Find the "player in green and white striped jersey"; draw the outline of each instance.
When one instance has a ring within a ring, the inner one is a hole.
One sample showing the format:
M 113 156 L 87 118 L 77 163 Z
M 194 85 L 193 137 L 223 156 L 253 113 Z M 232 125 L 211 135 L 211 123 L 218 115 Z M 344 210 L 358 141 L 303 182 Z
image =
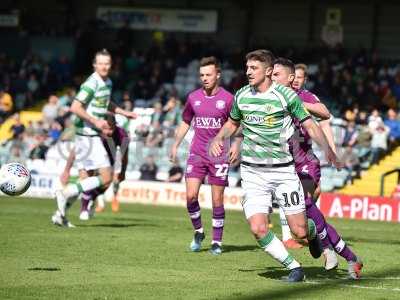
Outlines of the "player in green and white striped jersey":
M 304 193 L 299 179 L 295 171 L 292 155 L 289 150 L 288 140 L 294 132 L 292 116 L 300 120 L 310 135 L 325 151 L 328 161 L 337 164 L 337 159 L 335 154 L 329 146 L 322 132 L 314 122 L 294 91 L 281 85 L 273 83 L 271 79 L 274 56 L 269 50 L 257 50 L 247 54 L 247 76 L 250 84 L 242 88 L 236 94 L 230 117 L 211 144 L 210 149 L 211 156 L 219 156 L 222 150 L 224 140 L 234 134 L 241 124 L 243 131 L 243 145 L 241 171 L 242 183 L 245 195 L 242 205 L 250 227 L 259 244 L 264 250 L 290 270 L 288 281 L 292 282 L 304 280 L 304 273 L 298 262 L 288 253 L 283 244 L 268 228 L 268 218 L 269 210 L 272 205 L 272 197 L 278 200 L 279 205 L 284 209 L 290 228 L 294 235 L 301 239 L 306 237 L 318 247 L 314 223 L 310 221 L 308 227 L 305 211 Z
M 56 197 L 58 210 L 52 217 L 53 224 L 67 226 L 70 224 L 67 220 L 65 214 L 68 199 L 76 196 L 82 192 L 88 192 L 98 188 L 102 188 L 106 189 L 110 184 L 112 180 L 112 170 L 109 157 L 100 136 L 111 136 L 112 129 L 107 120 L 109 114 L 119 114 L 129 118 L 135 118 L 136 114 L 132 112 L 124 110 L 116 106 L 111 100 L 112 81 L 108 78 L 111 67 L 111 55 L 107 50 L 103 50 L 96 53 L 93 62 L 94 72 L 82 85 L 71 106 L 71 112 L 76 115 L 75 128 L 76 128 L 75 145 L 76 160 L 80 178 L 76 184 L 69 184 L 62 190 L 56 191 Z M 98 172 L 99 176 L 94 176 L 94 171 Z

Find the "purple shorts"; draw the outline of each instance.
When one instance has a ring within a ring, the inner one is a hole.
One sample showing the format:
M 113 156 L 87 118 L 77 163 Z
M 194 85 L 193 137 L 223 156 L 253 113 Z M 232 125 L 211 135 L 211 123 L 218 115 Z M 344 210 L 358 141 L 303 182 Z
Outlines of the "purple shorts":
M 108 154 L 110 160 L 111 166 L 114 166 L 116 154 L 116 146 L 120 146 L 122 152 L 127 150 L 126 147 L 128 146 L 129 142 L 129 136 L 127 132 L 122 128 L 120 127 L 116 127 L 111 137 L 107 139 L 103 138 L 102 139 L 103 143 Z
M 208 184 L 220 186 L 228 186 L 228 177 L 229 165 L 228 161 L 223 160 L 221 161 L 212 161 L 190 153 L 187 164 L 185 175 L 186 178 L 197 178 L 203 181 L 207 177 Z
M 316 186 L 318 186 L 320 181 L 321 176 L 321 172 L 319 160 L 318 159 L 314 159 L 312 160 L 306 160 L 300 163 L 295 162 L 297 163 L 295 165 L 296 171 L 299 177 L 302 182 L 306 181 L 310 181 Z

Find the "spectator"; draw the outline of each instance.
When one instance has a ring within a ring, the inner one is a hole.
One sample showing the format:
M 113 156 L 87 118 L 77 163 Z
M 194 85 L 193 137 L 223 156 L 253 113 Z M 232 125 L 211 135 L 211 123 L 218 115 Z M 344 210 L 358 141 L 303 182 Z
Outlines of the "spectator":
M 50 125 L 50 129 L 48 135 L 50 139 L 51 144 L 53 144 L 56 142 L 57 142 L 61 135 L 62 131 L 62 127 L 60 123 L 56 121 L 55 121 Z
M 146 140 L 146 147 L 161 147 L 164 137 L 163 131 L 159 122 L 154 122 L 150 128 L 149 134 L 147 135 Z
M 18 139 L 21 137 L 25 130 L 25 126 L 24 125 L 21 121 L 20 118 L 20 116 L 17 112 L 14 116 L 14 121 L 15 123 L 11 126 L 10 130 L 12 133 L 12 139 Z
M 352 147 L 350 146 L 346 146 L 345 150 L 342 155 L 341 160 L 344 164 L 345 169 L 349 172 L 347 178 L 346 177 L 346 182 L 353 182 L 353 172 L 356 172 L 355 177 L 360 177 L 361 169 L 361 167 L 360 162 L 358 157 L 354 152 Z
M 167 135 L 167 137 L 171 137 L 173 136 L 175 127 L 180 123 L 181 117 L 181 111 L 179 107 L 179 103 L 177 98 L 175 97 L 171 97 L 166 104 L 163 109 L 164 113 L 162 126 L 168 130 Z
M 43 107 L 42 111 L 43 115 L 43 119 L 47 124 L 51 124 L 53 120 L 57 118 L 58 114 L 59 107 L 58 98 L 56 95 L 50 95 L 48 99 L 48 103 Z
M 36 138 L 36 143 L 30 153 L 29 156 L 30 159 L 45 159 L 45 156 L 49 148 L 45 143 L 47 138 L 47 134 L 46 131 L 43 131 L 37 135 Z
M 5 117 L 6 117 L 12 112 L 13 106 L 13 100 L 10 94 L 5 91 L 3 87 L 0 87 L 0 124 L 4 121 Z
M 167 180 L 165 181 L 169 182 L 173 182 L 178 183 L 182 181 L 183 175 L 184 173 L 182 167 L 180 166 L 178 161 L 176 161 L 168 172 L 169 176 Z
M 384 123 L 390 130 L 390 135 L 389 135 L 391 146 L 397 146 L 400 141 L 400 120 L 398 119 L 397 112 L 393 109 L 389 109 L 387 113 L 388 118 L 384 121 Z
M 356 146 L 359 150 L 359 156 L 362 157 L 366 155 L 370 152 L 371 140 L 372 135 L 368 126 L 366 123 L 364 123 L 358 126 L 358 133 L 357 137 Z
M 376 109 L 374 109 L 368 119 L 368 125 L 370 129 L 375 129 L 382 121 L 382 119 L 378 110 Z
M 376 128 L 371 129 L 372 138 L 371 142 L 372 160 L 372 164 L 374 164 L 378 163 L 386 151 L 388 147 L 388 138 L 390 129 L 382 122 L 380 122 L 377 126 Z
M 10 155 L 7 161 L 10 162 L 18 162 L 22 164 L 25 164 L 27 157 L 25 157 L 24 153 L 19 145 L 16 144 L 16 145 L 11 146 L 10 153 Z
M 28 91 L 33 95 L 31 96 L 36 97 L 39 89 L 39 83 L 37 79 L 35 74 L 31 74 L 27 83 Z
M 158 168 L 154 161 L 154 157 L 150 155 L 151 156 L 146 157 L 146 162 L 140 167 L 140 171 L 141 175 L 140 176 L 140 180 L 144 180 L 155 181 L 158 169 Z
M 160 102 L 156 102 L 153 106 L 154 110 L 154 113 L 152 115 L 152 123 L 158 122 L 160 125 L 162 122 L 162 118 L 163 114 L 162 105 Z
M 76 89 L 74 88 L 68 88 L 63 96 L 59 97 L 59 101 L 58 102 L 61 108 L 62 107 L 69 107 L 74 99 L 76 95 Z
M 149 134 L 149 126 L 145 124 L 142 123 L 137 126 L 135 130 L 136 140 L 144 143 L 145 142 L 147 137 Z
M 348 146 L 352 146 L 351 147 L 355 145 L 357 141 L 358 133 L 354 121 L 350 121 L 347 126 L 345 132 L 343 140 L 343 145 L 344 147 Z

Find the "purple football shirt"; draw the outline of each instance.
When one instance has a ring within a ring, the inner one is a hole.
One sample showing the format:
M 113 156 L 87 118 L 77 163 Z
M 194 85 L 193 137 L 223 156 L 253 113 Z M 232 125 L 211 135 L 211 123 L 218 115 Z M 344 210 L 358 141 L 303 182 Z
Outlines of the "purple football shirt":
M 292 118 L 296 129 L 295 132 L 291 138 L 289 143 L 292 155 L 293 155 L 296 169 L 297 173 L 307 173 L 318 183 L 320 175 L 319 168 L 319 161 L 313 152 L 312 147 L 312 142 L 311 138 L 308 133 L 303 127 L 298 119 Z M 296 91 L 301 100 L 306 103 L 319 103 L 320 101 L 318 97 L 311 92 L 305 89 L 301 89 Z
M 194 135 L 190 149 L 190 154 L 198 155 L 204 158 L 209 158 L 208 149 L 211 141 L 217 134 L 227 120 L 228 120 L 234 96 L 223 88 L 219 87 L 216 94 L 211 96 L 207 96 L 202 88 L 196 90 L 189 94 L 182 115 L 183 121 L 188 124 L 192 124 L 194 131 Z M 227 151 L 224 146 L 224 155 Z

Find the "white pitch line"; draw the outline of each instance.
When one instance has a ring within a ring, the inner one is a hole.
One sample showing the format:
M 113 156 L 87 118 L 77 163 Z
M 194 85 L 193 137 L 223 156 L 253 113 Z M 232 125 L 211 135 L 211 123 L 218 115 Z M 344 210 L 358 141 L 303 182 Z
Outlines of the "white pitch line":
M 392 288 L 376 287 L 366 286 L 362 286 L 351 284 L 340 284 L 340 283 L 337 285 L 344 287 L 356 288 L 363 289 L 379 290 L 383 290 L 395 292 L 400 292 L 400 288 Z M 326 279 L 325 281 L 307 281 L 306 279 L 305 283 L 310 284 L 319 284 L 326 283 Z M 337 281 L 335 280 L 328 280 L 331 281 Z M 372 279 L 372 277 L 368 277 L 371 279 Z
M 366 279 L 381 280 L 400 280 L 400 277 L 368 277 L 370 276 L 366 277 L 363 276 L 361 279 Z

